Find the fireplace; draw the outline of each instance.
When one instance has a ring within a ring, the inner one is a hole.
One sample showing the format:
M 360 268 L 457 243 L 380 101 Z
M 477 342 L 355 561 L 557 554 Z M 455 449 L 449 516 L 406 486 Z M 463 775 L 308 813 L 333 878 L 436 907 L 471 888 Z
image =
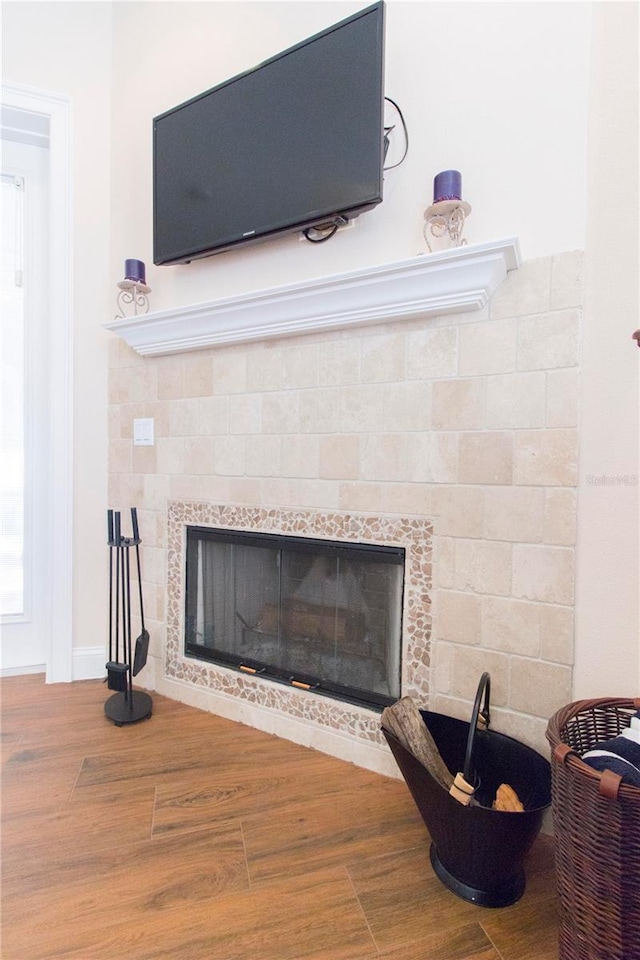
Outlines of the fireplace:
M 283 681 L 268 680 L 264 660 L 235 652 L 242 662 L 230 662 L 229 650 L 218 662 L 204 649 L 211 637 L 198 636 L 197 605 L 191 610 L 186 595 L 195 588 L 186 576 L 189 528 L 223 531 L 228 536 L 261 534 L 312 541 L 315 549 L 324 540 L 343 547 L 388 547 L 404 556 L 404 565 L 382 561 L 392 580 L 404 573 L 401 595 L 401 633 L 397 650 L 400 696 L 411 695 L 425 704 L 429 698 L 431 635 L 432 523 L 423 517 L 223 504 L 200 501 L 174 500 L 168 503 L 167 523 L 168 543 L 168 593 L 166 655 L 161 688 L 179 699 L 214 710 L 221 715 L 300 742 L 388 773 L 392 769 L 380 730 L 380 703 L 396 692 L 391 686 L 376 703 L 362 699 L 352 702 L 338 692 L 324 688 L 319 696 L 307 674 L 289 669 Z M 257 627 L 260 616 L 272 616 L 270 594 L 239 612 L 250 628 Z M 195 633 L 190 633 L 190 642 L 198 644 L 198 658 L 184 649 L 188 618 L 196 616 Z M 386 666 L 392 676 L 396 669 L 391 658 Z M 240 641 L 243 625 L 233 610 L 233 618 L 240 626 Z M 297 561 L 309 566 L 309 560 Z
M 185 654 L 277 682 L 378 709 L 395 701 L 400 695 L 402 608 L 405 551 L 402 547 L 193 526 L 186 530 L 186 565 Z
M 142 357 L 118 342 L 111 343 L 112 422 L 110 500 L 117 505 L 140 502 L 146 535 L 143 564 L 152 638 L 150 665 L 142 680 L 156 692 L 384 772 L 388 750 L 380 734 L 380 710 L 265 678 L 259 657 L 240 666 L 196 657 L 185 651 L 187 528 L 193 526 L 403 547 L 405 554 L 399 693 L 446 714 L 467 717 L 479 673 L 490 668 L 505 730 L 541 749 L 547 701 L 566 702 L 572 676 L 578 364 L 582 300 L 583 255 L 576 251 L 533 261 L 496 291 L 503 274 L 518 264 L 517 243 L 499 244 L 508 256 L 485 244 L 341 276 L 155 314 L 147 326 L 132 321 L 129 343 Z M 143 405 L 158 418 L 156 449 L 131 446 L 130 418 Z M 461 289 L 482 309 L 459 316 Z M 482 260 L 486 283 L 466 268 Z M 438 630 L 432 634 L 431 599 L 437 603 Z M 432 546 L 438 573 L 432 588 Z M 345 317 L 352 329 L 339 329 Z

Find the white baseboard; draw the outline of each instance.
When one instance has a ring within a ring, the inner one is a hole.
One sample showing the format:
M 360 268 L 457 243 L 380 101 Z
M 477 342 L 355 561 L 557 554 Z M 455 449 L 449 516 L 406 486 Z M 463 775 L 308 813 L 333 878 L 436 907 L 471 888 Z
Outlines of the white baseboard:
M 72 654 L 72 680 L 102 679 L 106 675 L 105 665 L 107 658 L 107 654 L 103 646 L 74 648 Z M 4 668 L 0 670 L 0 677 L 12 676 L 46 672 L 46 664 L 21 666 L 13 668 Z
M 102 679 L 106 673 L 105 666 L 108 656 L 103 646 L 98 646 L 94 647 L 73 648 L 73 680 Z
M 46 672 L 46 664 L 37 664 L 35 665 L 31 665 L 16 667 L 8 667 L 0 669 L 0 678 L 5 677 L 33 674 L 44 673 Z

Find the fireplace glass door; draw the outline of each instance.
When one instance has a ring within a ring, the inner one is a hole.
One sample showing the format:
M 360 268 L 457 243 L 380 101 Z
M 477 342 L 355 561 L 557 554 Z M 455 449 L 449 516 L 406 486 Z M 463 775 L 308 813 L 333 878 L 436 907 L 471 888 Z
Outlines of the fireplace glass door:
M 395 701 L 400 695 L 400 667 L 404 549 L 390 546 L 359 544 L 196 527 L 187 529 L 185 654 L 229 666 L 253 674 L 356 703 L 380 707 Z

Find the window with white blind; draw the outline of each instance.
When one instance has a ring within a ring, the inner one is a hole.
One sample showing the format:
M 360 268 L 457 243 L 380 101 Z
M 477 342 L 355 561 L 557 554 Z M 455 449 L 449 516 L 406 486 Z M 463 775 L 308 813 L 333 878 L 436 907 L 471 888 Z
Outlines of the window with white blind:
M 23 134 L 10 124 L 10 110 L 2 109 L 2 134 L 0 284 L 0 611 L 2 620 L 1 671 L 45 668 L 49 646 L 51 613 L 50 524 L 47 505 L 51 471 L 50 408 L 50 358 L 51 334 L 49 318 L 49 170 L 48 119 L 39 115 L 32 115 L 34 129 L 26 131 L 26 139 L 18 139 Z
M 26 613 L 24 572 L 25 474 L 25 329 L 24 262 L 24 177 L 3 173 L 1 180 L 1 198 L 2 220 L 0 262 L 0 275 L 2 323 L 0 337 L 0 461 L 2 465 L 0 473 L 0 611 L 4 617 L 23 617 Z

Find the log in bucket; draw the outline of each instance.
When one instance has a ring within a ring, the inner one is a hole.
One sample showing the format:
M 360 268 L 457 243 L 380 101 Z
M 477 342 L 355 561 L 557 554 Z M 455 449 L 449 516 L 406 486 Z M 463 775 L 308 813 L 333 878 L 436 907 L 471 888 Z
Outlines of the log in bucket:
M 470 766 L 474 771 L 476 805 L 463 805 L 453 798 L 422 764 L 386 728 L 382 730 L 431 837 L 430 858 L 435 873 L 446 887 L 463 899 L 485 907 L 505 907 L 521 899 L 526 883 L 523 861 L 540 830 L 544 813 L 551 803 L 550 763 L 534 750 L 512 738 L 488 729 L 488 705 L 489 676 L 484 673 L 478 688 L 471 723 L 430 711 L 419 711 L 446 765 L 453 774 Z M 490 807 L 501 783 L 511 784 L 524 805 L 524 812 L 498 811 Z M 480 729 L 477 722 L 481 698 L 484 692 L 486 728 Z

